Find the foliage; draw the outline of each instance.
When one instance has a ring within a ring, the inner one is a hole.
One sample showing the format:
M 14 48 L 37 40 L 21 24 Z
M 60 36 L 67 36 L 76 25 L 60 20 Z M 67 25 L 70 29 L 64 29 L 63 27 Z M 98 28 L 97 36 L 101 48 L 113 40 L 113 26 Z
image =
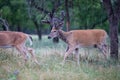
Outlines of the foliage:
M 72 16 L 73 14 L 74 16 L 73 20 L 76 20 L 73 25 L 79 26 L 79 28 L 88 29 L 86 28 L 91 28 L 93 24 L 97 23 L 98 22 L 102 22 L 96 26 L 100 28 L 105 28 L 103 27 L 102 27 L 106 21 L 104 22 L 101 21 L 106 17 L 106 15 L 103 8 L 102 3 L 101 4 L 100 0 L 93 0 L 95 1 L 91 0 L 86 1 L 84 0 L 75 0 L 74 3 L 74 7 L 72 8 L 74 8 Z
M 16 30 L 18 26 L 19 26 L 24 29 L 26 27 L 30 28 L 33 27 L 33 23 L 32 22 L 28 24 L 30 25 L 27 24 L 30 20 L 28 16 L 27 9 L 27 7 L 25 3 L 25 0 L 18 0 L 20 1 L 12 0 L 0 0 L 1 1 L 0 6 L 1 6 L 0 10 L 1 14 L 1 17 L 7 20 L 10 25 L 10 29 L 12 30 Z
M 77 0 L 71 1 L 72 0 L 68 1 L 69 5 L 70 22 L 71 22 L 70 28 L 73 29 L 88 29 L 93 27 L 94 28 L 102 28 L 108 31 L 108 23 L 106 17 L 107 17 L 104 9 L 101 0 L 86 0 L 88 1 L 82 0 Z M 40 11 L 29 5 L 28 5 L 27 1 L 30 1 L 28 0 L 18 0 L 20 1 L 14 0 L 0 0 L 0 16 L 3 18 L 7 19 L 10 25 L 12 30 L 15 30 L 17 26 L 23 27 L 22 28 L 24 32 L 26 28 L 33 30 L 35 29 L 35 27 L 34 22 L 30 19 L 33 18 L 35 15 L 35 18 L 39 24 L 40 26 L 41 18 L 45 18 L 43 17 L 47 14 L 45 14 L 41 11 Z M 37 5 L 48 11 L 51 11 L 54 7 L 53 3 L 60 0 L 34 0 Z M 55 13 L 55 14 L 59 16 L 59 12 L 62 10 L 65 10 L 64 0 L 60 2 L 62 3 L 62 5 L 58 7 L 58 8 Z M 47 25 L 42 25 L 42 29 L 45 29 L 50 27 Z

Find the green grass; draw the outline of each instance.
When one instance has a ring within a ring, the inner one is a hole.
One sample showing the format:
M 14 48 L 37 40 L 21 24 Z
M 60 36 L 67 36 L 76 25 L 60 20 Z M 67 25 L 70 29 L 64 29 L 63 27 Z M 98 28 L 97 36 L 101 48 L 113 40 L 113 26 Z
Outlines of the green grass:
M 39 42 L 36 36 L 33 36 L 34 40 L 34 45 L 32 46 L 35 50 L 36 55 L 38 62 L 39 60 L 40 65 L 35 64 L 32 60 L 31 57 L 25 65 L 24 61 L 20 55 L 16 55 L 19 53 L 13 48 L 14 49 L 0 49 L 0 80 L 120 80 L 120 61 L 119 61 L 115 64 L 116 63 L 112 62 L 109 60 L 106 61 L 103 56 L 97 49 L 80 49 L 80 55 L 81 53 L 80 60 L 80 65 L 78 66 L 77 67 L 76 63 L 72 57 L 73 56 L 68 57 L 69 61 L 67 61 L 63 67 L 61 64 L 61 63 L 63 59 L 63 55 L 65 51 L 66 44 L 65 43 L 61 41 L 57 44 L 55 44 L 50 40 L 47 39 L 47 36 L 43 36 L 43 40 Z M 90 55 L 86 56 L 84 54 L 84 50 L 89 51 L 89 54 Z M 86 57 L 87 57 L 87 61 L 86 58 Z

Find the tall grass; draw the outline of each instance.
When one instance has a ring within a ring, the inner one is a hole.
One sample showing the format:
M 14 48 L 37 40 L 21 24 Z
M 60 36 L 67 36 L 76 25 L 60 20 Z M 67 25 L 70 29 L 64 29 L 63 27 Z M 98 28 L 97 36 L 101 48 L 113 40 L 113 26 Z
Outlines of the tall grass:
M 81 49 L 79 53 L 81 54 L 80 58 L 80 64 L 81 65 L 77 66 L 75 60 L 74 62 L 73 56 L 70 56 L 64 66 L 63 67 L 60 63 L 62 62 L 64 53 L 65 51 L 66 44 L 65 43 L 61 41 L 57 44 L 55 44 L 51 41 L 53 40 L 48 40 L 46 36 L 43 36 L 43 40 L 39 41 L 38 42 L 37 36 L 33 36 L 34 40 L 33 44 L 35 45 L 31 46 L 35 49 L 36 56 L 38 61 L 39 61 L 40 65 L 35 64 L 30 57 L 27 63 L 24 63 L 23 57 L 17 54 L 19 54 L 14 48 L 10 49 L 0 49 L 0 80 L 120 80 L 120 61 L 118 61 L 115 65 L 113 61 L 111 64 L 110 60 L 105 60 L 103 55 L 97 49 L 89 48 L 91 49 Z M 87 56 L 85 55 L 84 55 L 85 50 L 88 52 L 89 50 L 89 54 Z

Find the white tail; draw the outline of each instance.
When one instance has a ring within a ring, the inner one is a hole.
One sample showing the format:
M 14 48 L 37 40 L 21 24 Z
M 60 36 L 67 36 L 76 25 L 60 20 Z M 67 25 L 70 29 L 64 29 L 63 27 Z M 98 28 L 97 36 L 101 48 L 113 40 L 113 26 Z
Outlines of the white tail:
M 31 47 L 33 45 L 32 38 L 31 36 L 27 35 L 26 35 L 28 40 L 30 44 Z

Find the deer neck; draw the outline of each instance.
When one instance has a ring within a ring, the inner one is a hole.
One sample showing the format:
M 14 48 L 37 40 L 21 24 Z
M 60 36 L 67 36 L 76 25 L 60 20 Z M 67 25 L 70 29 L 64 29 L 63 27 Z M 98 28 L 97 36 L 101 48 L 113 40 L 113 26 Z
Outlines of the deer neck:
M 67 36 L 68 38 L 68 32 L 62 31 L 64 30 L 59 30 L 59 38 L 65 42 L 68 43 Z

